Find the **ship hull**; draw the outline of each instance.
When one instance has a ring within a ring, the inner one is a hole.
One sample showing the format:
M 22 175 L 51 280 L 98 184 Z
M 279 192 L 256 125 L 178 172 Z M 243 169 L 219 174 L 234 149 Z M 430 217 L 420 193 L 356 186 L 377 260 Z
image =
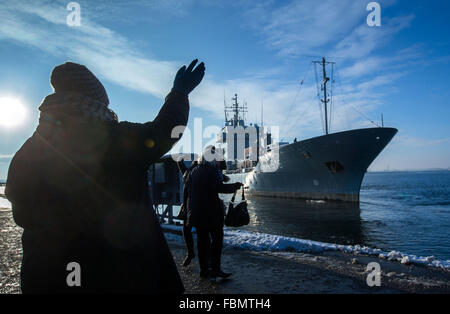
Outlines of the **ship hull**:
M 397 132 L 395 128 L 374 128 L 358 129 L 330 134 L 301 141 L 279 147 L 277 151 L 272 151 L 263 156 L 261 160 L 272 161 L 277 164 L 270 171 L 258 166 L 248 173 L 239 173 L 229 174 L 231 181 L 243 182 L 248 189 L 248 194 L 271 197 L 294 198 L 321 200 L 332 200 L 352 202 L 359 202 L 360 187 L 365 173 L 370 165 L 390 141 Z

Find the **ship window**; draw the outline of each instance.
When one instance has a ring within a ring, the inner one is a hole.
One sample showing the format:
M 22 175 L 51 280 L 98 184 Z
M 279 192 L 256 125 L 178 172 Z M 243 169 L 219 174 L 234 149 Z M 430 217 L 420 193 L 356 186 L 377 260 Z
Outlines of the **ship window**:
M 332 174 L 334 174 L 340 172 L 344 170 L 344 167 L 337 161 L 330 161 L 332 162 L 327 162 L 325 163 L 328 168 Z
M 307 159 L 311 157 L 310 153 L 308 151 L 304 151 L 303 154 L 304 158 L 308 158 Z

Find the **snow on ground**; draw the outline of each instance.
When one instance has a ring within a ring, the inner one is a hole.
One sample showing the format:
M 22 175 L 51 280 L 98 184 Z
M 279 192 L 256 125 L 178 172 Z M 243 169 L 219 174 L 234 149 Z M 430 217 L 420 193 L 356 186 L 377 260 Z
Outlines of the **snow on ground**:
M 0 186 L 0 208 L 11 208 L 11 203 L 5 198 L 1 196 L 4 195 L 4 191 L 5 187 L 4 186 Z
M 414 264 L 446 269 L 450 269 L 450 260 L 441 260 L 437 259 L 432 256 L 424 257 L 408 254 L 396 251 L 387 252 L 380 249 L 376 249 L 365 246 L 355 245 L 342 245 L 295 238 L 282 236 L 224 228 L 224 245 L 229 247 L 260 251 L 289 251 L 307 253 L 318 253 L 326 251 L 337 251 L 357 255 L 362 255 L 375 256 L 392 261 L 397 261 L 403 264 Z M 171 233 L 166 233 L 167 240 L 183 241 L 182 237 Z M 168 229 L 181 231 L 181 226 L 167 225 L 163 225 L 163 229 Z
M 11 204 L 7 199 L 0 196 L 0 208 L 11 208 Z

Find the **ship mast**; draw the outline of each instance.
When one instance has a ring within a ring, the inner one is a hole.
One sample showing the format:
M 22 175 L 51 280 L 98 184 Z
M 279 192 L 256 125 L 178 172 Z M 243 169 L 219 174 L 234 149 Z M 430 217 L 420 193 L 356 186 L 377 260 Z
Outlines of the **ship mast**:
M 239 109 L 237 99 L 237 95 L 236 93 L 234 98 L 231 99 L 234 101 L 234 102 L 232 106 L 233 106 L 234 114 L 234 121 L 238 121 L 239 119 Z
M 322 100 L 323 104 L 324 102 L 325 116 L 325 129 L 327 135 L 328 133 L 328 123 L 327 104 L 328 102 L 326 89 L 326 85 L 329 79 L 326 75 L 326 67 L 325 58 L 322 58 L 323 76 L 323 85 L 324 97 Z
M 324 104 L 325 120 L 325 132 L 328 136 L 329 133 L 328 120 L 328 107 L 327 105 L 330 100 L 327 95 L 327 83 L 330 79 L 331 78 L 327 77 L 326 70 L 326 65 L 329 64 L 334 64 L 334 62 L 327 62 L 324 57 L 323 57 L 321 61 L 313 61 L 314 63 L 322 65 L 322 71 L 323 79 L 322 83 L 323 83 L 322 87 L 323 93 L 323 99 L 320 99 L 323 104 Z
M 235 94 L 235 95 L 231 100 L 233 101 L 232 105 L 228 106 L 224 103 L 225 110 L 226 122 L 230 123 L 235 126 L 242 124 L 243 127 L 245 123 L 245 113 L 249 111 L 247 111 L 247 105 L 245 101 L 241 106 L 240 106 L 238 102 L 237 94 Z M 229 120 L 227 118 L 227 113 L 231 113 L 233 114 L 233 118 Z

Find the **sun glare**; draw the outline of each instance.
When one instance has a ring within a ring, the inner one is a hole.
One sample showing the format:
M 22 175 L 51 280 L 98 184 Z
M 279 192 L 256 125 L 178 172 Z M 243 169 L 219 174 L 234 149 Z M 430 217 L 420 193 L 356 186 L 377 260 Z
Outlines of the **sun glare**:
M 24 122 L 26 115 L 26 109 L 24 105 L 18 100 L 14 98 L 6 97 L 0 97 L 0 127 L 12 127 L 17 126 Z

